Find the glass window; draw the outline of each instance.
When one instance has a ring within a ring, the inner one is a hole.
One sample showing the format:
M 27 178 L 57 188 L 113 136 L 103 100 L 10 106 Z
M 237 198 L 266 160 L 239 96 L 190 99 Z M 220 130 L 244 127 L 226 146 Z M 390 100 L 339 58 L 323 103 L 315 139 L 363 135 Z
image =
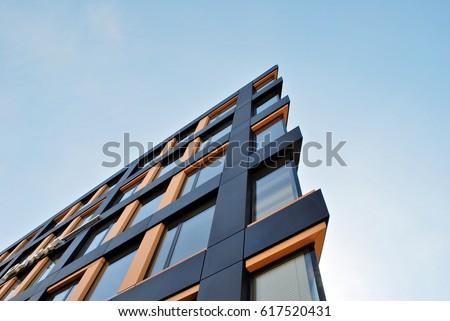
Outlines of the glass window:
M 162 193 L 141 206 L 136 212 L 131 220 L 129 224 L 129 227 L 133 226 L 137 223 L 138 223 L 152 215 L 156 212 L 163 197 L 164 197 L 164 193 Z
M 159 249 L 155 259 L 148 273 L 147 277 L 157 273 L 162 270 L 199 251 L 207 246 L 214 213 L 215 206 L 213 205 L 193 216 L 167 231 L 159 247 Z
M 210 120 L 210 124 L 214 123 L 226 118 L 226 117 L 234 112 L 236 105 L 237 104 L 234 104 Z
M 143 180 L 139 180 L 139 181 L 121 193 L 123 193 L 123 194 L 121 198 L 121 201 L 126 199 L 136 192 L 136 191 L 138 187 L 142 181 Z
M 256 92 L 260 92 L 261 90 L 265 88 L 273 82 L 276 79 L 272 78 L 270 79 L 263 84 L 258 88 L 256 88 Z
M 47 264 L 42 270 L 40 273 L 32 283 L 30 286 L 33 284 L 38 283 L 46 278 L 51 272 L 58 262 L 59 260 L 59 256 L 57 257 L 51 258 Z
M 225 155 L 224 155 L 217 159 L 205 167 L 195 172 L 187 177 L 181 192 L 180 196 L 182 196 L 219 174 L 222 173 L 225 161 Z
M 158 175 L 158 177 L 160 177 L 167 173 L 181 164 L 181 161 L 178 159 L 168 164 L 161 169 Z
M 73 292 L 77 285 L 79 281 L 79 280 L 76 281 L 71 283 L 67 285 L 55 292 L 51 293 L 47 299 L 49 301 L 67 301 L 70 296 Z
M 203 141 L 198 151 L 200 151 L 209 146 L 220 139 L 224 136 L 228 134 L 231 130 L 231 124 L 221 129 L 214 134 L 213 133 L 210 137 Z
M 82 219 L 78 225 L 77 225 L 78 227 L 83 225 L 88 222 L 96 216 L 97 216 L 97 214 L 95 210 L 90 214 L 89 214 L 82 218 Z
M 256 180 L 255 185 L 255 197 L 254 216 L 255 220 L 259 219 L 273 212 L 282 206 L 298 198 L 298 192 L 296 179 L 294 171 L 294 166 L 293 161 L 280 167 L 266 175 Z
M 253 300 L 264 301 L 306 301 L 319 300 L 316 279 L 311 256 L 315 253 L 307 251 L 301 253 L 290 259 L 281 262 L 255 277 L 253 283 Z
M 275 103 L 280 99 L 279 96 L 280 95 L 276 95 L 271 98 L 256 108 L 256 112 L 257 114 L 261 112 L 269 107 Z
M 94 231 L 92 235 L 89 238 L 83 248 L 77 256 L 77 258 L 78 258 L 90 252 L 95 249 L 99 246 L 105 241 L 106 237 L 114 225 L 115 221 L 113 222 L 109 222 L 109 223 L 102 226 L 98 229 Z
M 123 280 L 130 266 L 135 254 L 137 250 L 135 249 L 107 264 L 100 275 L 98 276 L 93 288 L 91 290 L 86 299 L 90 301 L 103 301 L 108 299 L 115 295 L 118 291 Z
M 285 124 L 284 119 L 281 119 L 275 123 L 274 122 L 271 126 L 260 132 L 256 135 L 256 141 L 257 149 L 264 147 L 264 146 L 280 137 L 286 133 L 286 128 Z

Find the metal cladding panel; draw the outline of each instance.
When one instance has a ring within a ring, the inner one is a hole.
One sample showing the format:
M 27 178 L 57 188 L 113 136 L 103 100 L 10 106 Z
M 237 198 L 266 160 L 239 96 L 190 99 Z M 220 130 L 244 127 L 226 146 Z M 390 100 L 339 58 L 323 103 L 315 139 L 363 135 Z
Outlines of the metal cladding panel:
M 113 298 L 112 301 L 151 301 L 162 300 L 186 288 L 199 283 L 205 254 L 205 252 L 202 252 L 156 275 L 121 294 Z
M 319 190 L 263 219 L 259 222 L 246 229 L 245 240 L 245 245 L 244 256 L 247 258 L 263 250 L 308 228 L 321 222 L 328 222 L 329 214 L 323 198 L 322 192 Z

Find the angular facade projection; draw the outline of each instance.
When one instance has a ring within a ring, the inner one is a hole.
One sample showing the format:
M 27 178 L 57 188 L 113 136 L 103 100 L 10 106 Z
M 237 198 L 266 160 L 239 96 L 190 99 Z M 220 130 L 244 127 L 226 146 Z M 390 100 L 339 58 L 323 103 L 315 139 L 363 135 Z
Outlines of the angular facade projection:
M 299 127 L 287 130 L 290 99 L 281 95 L 283 82 L 276 65 L 228 97 L 126 167 L 79 198 L 24 237 L 0 253 L 0 300 L 294 300 L 326 300 L 318 266 L 324 241 L 329 215 L 320 189 L 302 194 L 297 174 L 302 137 Z

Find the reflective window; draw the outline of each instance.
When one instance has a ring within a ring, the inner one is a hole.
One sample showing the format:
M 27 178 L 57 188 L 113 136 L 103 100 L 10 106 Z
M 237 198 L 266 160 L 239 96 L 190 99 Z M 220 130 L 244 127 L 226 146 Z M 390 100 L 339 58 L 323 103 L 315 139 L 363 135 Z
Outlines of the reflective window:
M 276 79 L 272 78 L 270 79 L 259 87 L 260 88 L 256 88 L 256 92 L 260 92 L 261 90 L 265 88 L 273 82 Z
M 222 173 L 225 161 L 225 154 L 205 167 L 195 172 L 187 177 L 180 194 L 182 196 L 219 174 Z
M 234 112 L 236 105 L 237 104 L 234 104 L 210 120 L 210 124 L 214 123 L 226 118 L 226 117 Z
M 40 273 L 41 274 L 37 276 L 35 281 L 32 282 L 32 284 L 38 283 L 46 278 L 57 264 L 59 260 L 59 255 L 58 257 L 52 258 L 50 260 Z M 30 285 L 31 287 L 31 284 Z
M 229 125 L 224 127 L 215 133 L 210 136 L 205 140 L 202 143 L 198 151 L 200 151 L 208 147 L 212 144 L 220 139 L 224 136 L 231 132 L 231 124 Z
M 161 169 L 158 175 L 158 177 L 160 177 L 167 173 L 181 164 L 181 161 L 178 159 L 168 164 Z
M 95 210 L 90 214 L 89 214 L 82 218 L 82 219 L 78 225 L 77 225 L 78 227 L 83 225 L 90 221 L 92 219 L 96 216 L 97 216 L 96 210 Z
M 284 119 L 280 119 L 280 120 L 275 123 L 274 123 L 264 130 L 260 132 L 256 135 L 256 144 L 257 149 L 259 149 L 271 142 L 274 141 L 286 133 L 286 128 L 285 124 Z
M 139 180 L 139 181 L 121 193 L 123 193 L 123 194 L 121 198 L 121 201 L 126 199 L 132 195 L 137 191 L 137 189 L 142 181 L 143 180 Z
M 78 258 L 90 252 L 95 249 L 99 246 L 105 241 L 106 237 L 116 222 L 114 221 L 101 226 L 101 227 L 93 232 L 93 233 L 86 242 L 86 243 L 83 248 L 77 256 Z
M 253 283 L 253 300 L 264 301 L 306 301 L 319 300 L 317 285 L 311 255 L 315 255 L 314 252 L 305 251 L 292 258 L 283 261 L 255 277 Z
M 103 301 L 108 299 L 117 294 L 121 284 L 130 266 L 135 254 L 137 250 L 135 249 L 123 255 L 107 264 L 104 268 L 101 274 L 98 276 L 93 288 L 90 292 L 85 300 L 94 301 Z
M 77 285 L 79 281 L 78 279 L 77 281 L 73 282 L 54 292 L 49 295 L 47 299 L 49 301 L 67 301 L 70 296 L 73 292 Z
M 298 191 L 295 173 L 294 172 L 295 168 L 293 162 L 291 162 L 274 170 L 255 181 L 255 193 L 254 216 L 255 221 L 273 212 L 284 205 L 298 198 Z
M 256 108 L 256 112 L 257 114 L 261 112 L 269 107 L 275 103 L 280 99 L 278 95 L 276 95 L 271 98 Z
M 133 226 L 136 224 L 149 217 L 154 213 L 156 212 L 163 197 L 164 197 L 164 193 L 161 194 L 153 198 L 149 201 L 142 205 L 136 212 L 131 220 L 129 224 L 129 227 Z
M 166 233 L 160 245 L 154 261 L 149 271 L 147 276 L 150 276 L 174 264 L 207 247 L 211 227 L 214 213 L 214 205 L 203 210 L 174 227 L 169 229 Z

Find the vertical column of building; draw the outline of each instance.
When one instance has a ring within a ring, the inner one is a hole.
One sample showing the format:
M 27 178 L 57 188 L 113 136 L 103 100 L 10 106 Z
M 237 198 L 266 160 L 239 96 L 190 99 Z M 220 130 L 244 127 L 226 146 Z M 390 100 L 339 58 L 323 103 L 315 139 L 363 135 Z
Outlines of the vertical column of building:
M 247 298 L 243 256 L 244 242 L 244 230 L 248 221 L 249 209 L 249 178 L 246 165 L 249 153 L 251 107 L 252 87 L 249 83 L 239 91 L 235 114 L 233 120 L 225 166 L 221 179 L 216 205 L 215 215 L 211 231 L 208 248 L 202 273 L 202 278 L 197 300 L 242 300 Z

